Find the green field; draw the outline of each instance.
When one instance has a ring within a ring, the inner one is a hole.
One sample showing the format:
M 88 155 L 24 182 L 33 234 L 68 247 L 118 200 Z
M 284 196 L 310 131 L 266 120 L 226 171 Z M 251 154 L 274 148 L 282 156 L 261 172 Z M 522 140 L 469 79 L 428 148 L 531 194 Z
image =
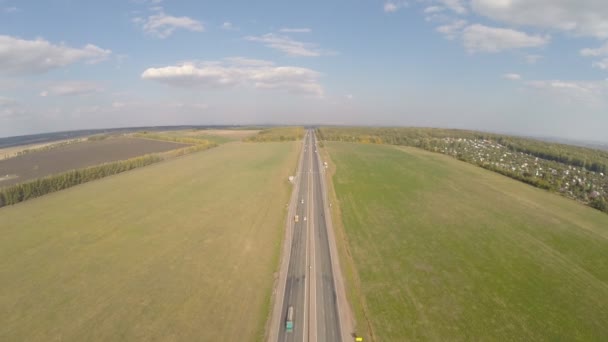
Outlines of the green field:
M 249 341 L 262 339 L 267 318 L 274 273 L 277 267 L 287 203 L 291 189 L 286 180 L 296 167 L 298 143 L 243 144 L 230 143 L 208 151 L 192 154 L 82 185 L 9 207 L 0 210 L 0 341 L 134 341 Z
M 342 243 L 342 257 L 346 262 L 348 291 L 358 320 L 358 330 L 373 341 L 444 340 L 493 340 L 528 341 L 532 340 L 591 341 L 608 341 L 608 215 L 561 197 L 449 157 L 412 148 L 330 142 L 325 144 L 335 166 L 333 181 L 340 208 L 346 243 Z

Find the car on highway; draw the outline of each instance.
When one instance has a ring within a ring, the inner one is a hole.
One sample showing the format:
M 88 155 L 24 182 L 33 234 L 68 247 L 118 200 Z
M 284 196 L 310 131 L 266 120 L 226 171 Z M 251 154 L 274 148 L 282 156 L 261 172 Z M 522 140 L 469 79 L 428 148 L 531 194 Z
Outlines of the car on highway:
M 293 306 L 289 306 L 286 317 L 285 328 L 286 332 L 292 332 L 293 330 L 293 319 L 294 311 Z

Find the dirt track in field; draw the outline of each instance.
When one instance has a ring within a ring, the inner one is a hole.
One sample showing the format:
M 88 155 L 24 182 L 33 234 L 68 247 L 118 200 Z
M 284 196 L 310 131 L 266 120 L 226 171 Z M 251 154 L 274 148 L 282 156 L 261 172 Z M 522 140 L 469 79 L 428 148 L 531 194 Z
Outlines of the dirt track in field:
M 38 152 L 33 152 L 0 161 L 0 187 L 3 187 L 66 171 L 95 165 L 103 163 L 127 159 L 155 152 L 162 152 L 184 147 L 189 145 L 170 142 L 133 138 L 115 138 L 98 141 L 90 141 L 72 144 L 50 150 Z

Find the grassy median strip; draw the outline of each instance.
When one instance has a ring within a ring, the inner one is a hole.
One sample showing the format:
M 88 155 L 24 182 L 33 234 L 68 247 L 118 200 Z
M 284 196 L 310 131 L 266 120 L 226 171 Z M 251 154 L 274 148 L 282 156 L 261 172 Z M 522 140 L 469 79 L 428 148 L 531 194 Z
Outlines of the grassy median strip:
M 336 168 L 333 181 L 339 202 L 349 249 L 355 264 L 360 285 L 348 279 L 350 287 L 359 286 L 376 341 L 432 340 L 607 340 L 608 334 L 608 216 L 568 199 L 530 187 L 508 178 L 445 156 L 411 148 L 333 142 L 326 145 Z
M 267 299 L 271 291 L 290 189 L 287 179 L 297 161 L 298 143 L 245 144 L 232 142 L 202 153 L 191 154 L 69 189 L 0 210 L 0 341 L 39 341 L 60 340 L 71 341 L 170 340 L 193 341 L 252 341 L 261 336 L 268 313 Z

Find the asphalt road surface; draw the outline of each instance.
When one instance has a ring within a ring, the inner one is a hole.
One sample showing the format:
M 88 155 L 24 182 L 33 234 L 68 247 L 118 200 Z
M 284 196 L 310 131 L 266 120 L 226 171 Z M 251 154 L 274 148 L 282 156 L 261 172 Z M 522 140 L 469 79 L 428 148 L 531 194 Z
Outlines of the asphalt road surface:
M 278 341 L 304 341 L 335 342 L 342 341 L 330 252 L 327 229 L 325 221 L 324 202 L 320 178 L 324 169 L 316 155 L 316 139 L 312 130 L 308 130 L 304 142 L 304 153 L 299 176 L 300 185 L 295 213 L 298 217 L 298 221 L 294 223 L 292 241 L 278 337 Z M 287 312 L 291 305 L 294 311 L 293 324 L 293 332 L 286 331 Z

